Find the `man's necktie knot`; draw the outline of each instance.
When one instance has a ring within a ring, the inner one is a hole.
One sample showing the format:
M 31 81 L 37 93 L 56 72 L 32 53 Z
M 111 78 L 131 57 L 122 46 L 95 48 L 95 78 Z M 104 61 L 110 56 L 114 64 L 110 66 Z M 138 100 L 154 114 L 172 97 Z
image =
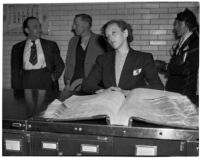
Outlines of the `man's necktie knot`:
M 35 41 L 32 41 L 33 45 L 31 47 L 31 52 L 29 62 L 33 65 L 35 65 L 37 62 L 37 51 Z

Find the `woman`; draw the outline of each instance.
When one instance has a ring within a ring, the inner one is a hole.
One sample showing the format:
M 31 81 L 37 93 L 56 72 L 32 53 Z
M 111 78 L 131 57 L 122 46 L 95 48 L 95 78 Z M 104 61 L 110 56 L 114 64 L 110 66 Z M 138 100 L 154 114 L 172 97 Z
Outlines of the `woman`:
M 126 95 L 127 95 L 129 91 L 135 88 L 144 88 L 163 89 L 163 86 L 158 76 L 157 70 L 156 70 L 152 55 L 149 53 L 145 53 L 134 50 L 130 48 L 130 43 L 133 39 L 132 30 L 131 26 L 122 20 L 111 20 L 105 24 L 102 28 L 102 33 L 107 39 L 109 43 L 114 49 L 114 51 L 103 55 L 101 55 L 97 58 L 96 63 L 93 67 L 90 73 L 83 83 L 82 88 L 83 91 L 89 93 L 97 93 L 102 92 L 106 90 L 113 90 L 120 91 Z
M 175 35 L 175 37 L 179 37 L 179 40 L 175 47 L 172 47 L 173 52 L 172 50 L 171 58 L 169 63 L 165 63 L 165 62 L 160 60 L 156 60 L 156 64 L 159 71 L 161 71 L 165 72 L 168 79 L 166 83 L 166 85 L 165 90 L 180 93 L 187 96 L 187 97 L 191 99 L 191 101 L 197 105 L 198 105 L 198 95 L 196 95 L 197 90 L 199 62 L 199 28 L 197 20 L 193 12 L 186 8 L 183 12 L 178 13 L 177 16 L 174 21 L 174 27 L 173 31 Z

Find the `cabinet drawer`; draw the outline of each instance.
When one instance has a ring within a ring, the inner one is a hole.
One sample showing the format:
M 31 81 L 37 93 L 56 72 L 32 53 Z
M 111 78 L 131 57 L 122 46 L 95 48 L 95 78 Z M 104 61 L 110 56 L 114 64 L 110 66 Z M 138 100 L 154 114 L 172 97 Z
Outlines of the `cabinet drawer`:
M 31 144 L 31 155 L 39 155 L 37 156 L 51 155 L 53 156 L 58 155 L 59 151 L 59 138 L 51 136 L 47 136 L 40 134 L 42 135 L 32 136 L 31 141 L 32 139 Z
M 82 137 L 73 138 L 66 140 L 62 140 L 60 144 L 61 144 L 61 150 L 62 150 L 64 155 L 112 155 L 112 138 L 99 136 L 83 136 L 85 137 L 80 136 Z
M 184 156 L 186 149 L 186 144 L 185 142 L 169 140 L 164 140 L 148 139 L 130 138 L 123 138 L 115 137 L 113 141 L 114 147 L 114 154 L 117 155 L 121 155 L 148 156 L 179 156 L 183 154 Z
M 22 134 L 7 133 L 3 133 L 3 155 L 4 155 L 16 156 L 29 155 L 29 144 L 27 138 L 27 136 Z
M 197 141 L 188 141 L 187 144 L 187 154 L 185 155 L 190 156 L 199 156 L 199 142 Z
M 82 135 L 77 135 L 59 134 L 55 134 L 49 133 L 47 134 L 33 134 L 32 137 L 32 155 L 112 155 L 113 144 L 112 139 L 111 137 L 94 136 Z

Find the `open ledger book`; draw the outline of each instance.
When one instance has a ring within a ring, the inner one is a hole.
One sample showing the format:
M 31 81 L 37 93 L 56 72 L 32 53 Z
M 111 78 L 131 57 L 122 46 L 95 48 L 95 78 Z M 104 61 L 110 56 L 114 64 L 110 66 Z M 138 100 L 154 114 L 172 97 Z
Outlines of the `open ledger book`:
M 84 96 L 77 96 L 75 95 L 67 99 L 63 103 L 56 99 L 52 102 L 42 114 L 41 117 L 56 120 L 79 120 L 96 116 L 101 115 L 105 115 L 109 116 L 110 120 L 110 124 L 115 125 L 123 125 L 127 126 L 130 118 L 132 117 L 137 118 L 146 122 L 153 123 L 161 125 L 166 125 L 170 126 L 191 128 L 195 129 L 198 128 L 198 112 L 194 104 L 192 104 L 188 98 L 180 94 L 166 91 L 139 88 L 131 91 L 127 97 L 125 98 L 123 94 L 120 92 L 115 91 L 105 92 L 99 94 Z

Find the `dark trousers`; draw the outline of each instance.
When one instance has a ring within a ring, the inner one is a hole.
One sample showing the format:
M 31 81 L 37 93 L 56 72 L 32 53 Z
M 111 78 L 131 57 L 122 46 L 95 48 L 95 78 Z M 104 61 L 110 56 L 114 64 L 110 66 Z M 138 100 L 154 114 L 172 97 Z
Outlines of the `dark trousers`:
M 58 81 L 57 83 L 52 81 L 51 75 L 47 68 L 41 68 L 43 69 L 29 70 L 24 70 L 23 73 L 23 85 L 24 89 L 37 89 L 54 90 L 58 90 Z

